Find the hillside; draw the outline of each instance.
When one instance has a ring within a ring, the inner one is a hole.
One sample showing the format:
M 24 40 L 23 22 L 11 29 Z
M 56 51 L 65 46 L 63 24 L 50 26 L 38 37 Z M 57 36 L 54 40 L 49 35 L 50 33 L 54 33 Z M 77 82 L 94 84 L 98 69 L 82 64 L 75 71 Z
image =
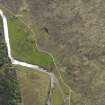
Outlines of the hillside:
M 32 37 L 36 42 L 39 48 L 53 55 L 55 63 L 57 67 L 56 68 L 54 67 L 52 71 L 59 77 L 61 77 L 55 73 L 60 72 L 61 76 L 66 84 L 70 87 L 72 91 L 71 93 L 71 97 L 70 99 L 71 105 L 104 105 L 105 101 L 105 80 L 104 82 L 105 74 L 105 54 L 105 31 L 105 14 L 104 16 L 105 8 L 105 4 L 104 0 L 13 0 L 12 2 L 9 0 L 3 1 L 5 0 L 1 0 L 0 5 L 2 5 L 6 8 L 11 11 L 17 16 L 20 18 L 28 25 L 35 35 L 36 36 Z M 50 69 L 52 69 L 51 66 Z M 15 7 L 13 6 L 16 5 Z

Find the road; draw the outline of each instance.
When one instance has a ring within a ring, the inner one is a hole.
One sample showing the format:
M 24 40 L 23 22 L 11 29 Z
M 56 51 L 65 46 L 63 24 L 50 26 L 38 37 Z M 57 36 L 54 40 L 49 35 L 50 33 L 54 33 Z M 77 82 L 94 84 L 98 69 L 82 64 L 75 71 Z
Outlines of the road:
M 0 14 L 2 18 L 3 22 L 4 36 L 7 47 L 8 56 L 11 61 L 12 64 L 17 65 L 18 65 L 30 68 L 41 72 L 47 73 L 50 77 L 51 83 L 51 87 L 50 91 L 53 91 L 51 90 L 53 85 L 52 85 L 54 82 L 52 78 L 53 78 L 53 77 L 52 73 L 47 72 L 47 70 L 44 70 L 46 69 L 40 67 L 37 65 L 35 65 L 24 62 L 17 60 L 12 57 L 10 44 L 9 37 L 8 26 L 7 19 L 2 10 L 0 10 Z M 50 100 L 51 96 L 49 94 L 48 103 L 47 101 L 48 105 L 51 105 L 51 101 Z
M 7 19 L 2 10 L 0 8 L 0 14 L 2 18 L 3 22 L 4 36 L 7 47 L 8 56 L 11 61 L 12 64 L 17 65 L 18 65 L 30 68 L 34 70 L 42 72 L 48 74 L 50 78 L 50 83 L 51 83 L 50 87 L 51 85 L 49 92 L 50 90 L 50 94 L 48 96 L 47 105 L 51 105 L 51 100 L 52 90 L 54 86 L 55 83 L 59 83 L 57 79 L 54 75 L 54 74 L 50 72 L 46 72 L 48 71 L 43 68 L 37 65 L 30 64 L 25 62 L 23 62 L 19 60 L 17 60 L 12 57 L 10 44 L 9 35 L 8 28 L 8 24 Z M 66 84 L 64 82 L 65 87 L 66 85 L 68 89 L 69 87 L 70 92 L 69 93 L 69 105 L 70 105 L 70 97 L 71 91 L 70 87 Z

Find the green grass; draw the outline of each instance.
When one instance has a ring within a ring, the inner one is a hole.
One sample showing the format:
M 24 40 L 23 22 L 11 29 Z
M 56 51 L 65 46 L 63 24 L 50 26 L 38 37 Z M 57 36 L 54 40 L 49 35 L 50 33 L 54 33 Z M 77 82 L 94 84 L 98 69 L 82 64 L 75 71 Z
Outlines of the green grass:
M 63 100 L 62 95 L 60 91 L 58 86 L 56 86 L 53 91 L 52 98 L 52 105 L 63 105 Z
M 9 17 L 8 20 L 9 31 L 10 37 L 10 42 L 12 50 L 12 53 L 13 57 L 19 60 L 28 62 L 29 63 L 35 64 L 39 65 L 43 67 L 48 67 L 51 63 L 52 65 L 53 61 L 51 57 L 47 54 L 39 51 L 36 47 L 35 37 L 29 29 L 17 18 Z
M 17 105 L 44 105 L 46 102 L 48 96 L 49 84 L 50 83 L 49 76 L 47 74 L 37 71 L 24 67 L 18 66 L 16 68 L 17 77 L 20 88 L 21 95 L 22 99 L 22 102 L 19 104 Z

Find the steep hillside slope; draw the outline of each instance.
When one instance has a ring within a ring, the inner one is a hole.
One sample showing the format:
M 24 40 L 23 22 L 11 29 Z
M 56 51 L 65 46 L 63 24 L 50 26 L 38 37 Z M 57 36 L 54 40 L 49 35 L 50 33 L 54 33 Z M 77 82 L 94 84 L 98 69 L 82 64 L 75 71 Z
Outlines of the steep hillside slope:
M 22 14 L 27 18 L 22 18 L 24 19 L 26 23 L 30 23 L 31 28 L 35 31 L 37 40 L 39 47 L 43 49 L 52 53 L 55 59 L 58 69 L 61 73 L 66 83 L 71 87 L 73 91 L 71 100 L 72 104 L 73 105 L 104 105 L 105 101 L 105 87 L 105 79 L 104 81 L 105 75 L 105 42 L 105 14 L 104 16 L 105 8 L 105 4 L 104 0 L 26 0 L 27 5 L 27 9 L 24 11 L 19 11 L 17 12 Z M 28 21 L 25 20 L 27 19 Z
M 104 4 L 105 6 L 104 0 L 55 0 L 51 1 L 47 0 L 27 0 L 28 5 L 29 3 L 30 12 L 31 16 L 29 17 L 33 20 L 32 23 L 35 28 L 34 28 L 36 33 L 37 41 L 40 47 L 41 48 L 50 52 L 54 55 L 56 63 L 58 64 L 58 68 L 62 68 L 58 70 L 60 70 L 64 78 L 66 83 L 71 87 L 74 92 L 73 95 L 77 96 L 74 101 L 73 104 L 80 105 L 103 105 L 105 102 L 104 97 L 105 99 L 104 93 L 105 95 L 105 80 L 104 82 L 105 73 L 104 68 L 105 70 L 105 34 L 105 14 L 104 16 L 105 8 Z M 80 100 L 76 102 L 75 103 L 76 100 Z

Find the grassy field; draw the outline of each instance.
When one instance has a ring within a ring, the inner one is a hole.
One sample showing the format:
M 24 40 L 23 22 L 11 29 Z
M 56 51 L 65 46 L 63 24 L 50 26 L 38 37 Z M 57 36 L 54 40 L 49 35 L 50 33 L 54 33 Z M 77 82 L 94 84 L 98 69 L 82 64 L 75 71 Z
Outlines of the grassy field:
M 51 65 L 50 64 L 54 63 L 53 62 L 52 58 L 48 55 L 42 52 L 41 52 L 36 48 L 35 35 L 33 35 L 31 31 L 17 18 L 13 17 L 9 17 L 8 20 L 9 31 L 10 37 L 10 42 L 12 50 L 12 54 L 14 57 L 15 58 L 20 60 L 25 61 L 29 63 L 35 64 L 39 65 L 43 67 L 47 67 Z
M 50 83 L 49 78 L 47 74 L 44 74 L 40 72 L 36 71 L 23 67 L 17 67 L 17 77 L 20 87 L 21 95 L 22 99 L 22 103 L 18 104 L 19 105 L 44 105 L 44 104 L 46 101 L 48 93 L 49 81 Z
M 53 91 L 52 100 L 52 105 L 63 105 L 63 100 L 62 95 L 60 91 L 58 86 L 56 86 Z
M 62 75 L 59 71 L 55 70 L 53 71 L 55 75 L 59 81 L 59 83 L 64 93 L 66 99 L 66 97 L 69 97 L 69 89 L 70 89 L 66 84 L 63 78 L 65 77 L 62 77 Z
M 2 19 L 0 15 L 0 28 L 2 28 Z

